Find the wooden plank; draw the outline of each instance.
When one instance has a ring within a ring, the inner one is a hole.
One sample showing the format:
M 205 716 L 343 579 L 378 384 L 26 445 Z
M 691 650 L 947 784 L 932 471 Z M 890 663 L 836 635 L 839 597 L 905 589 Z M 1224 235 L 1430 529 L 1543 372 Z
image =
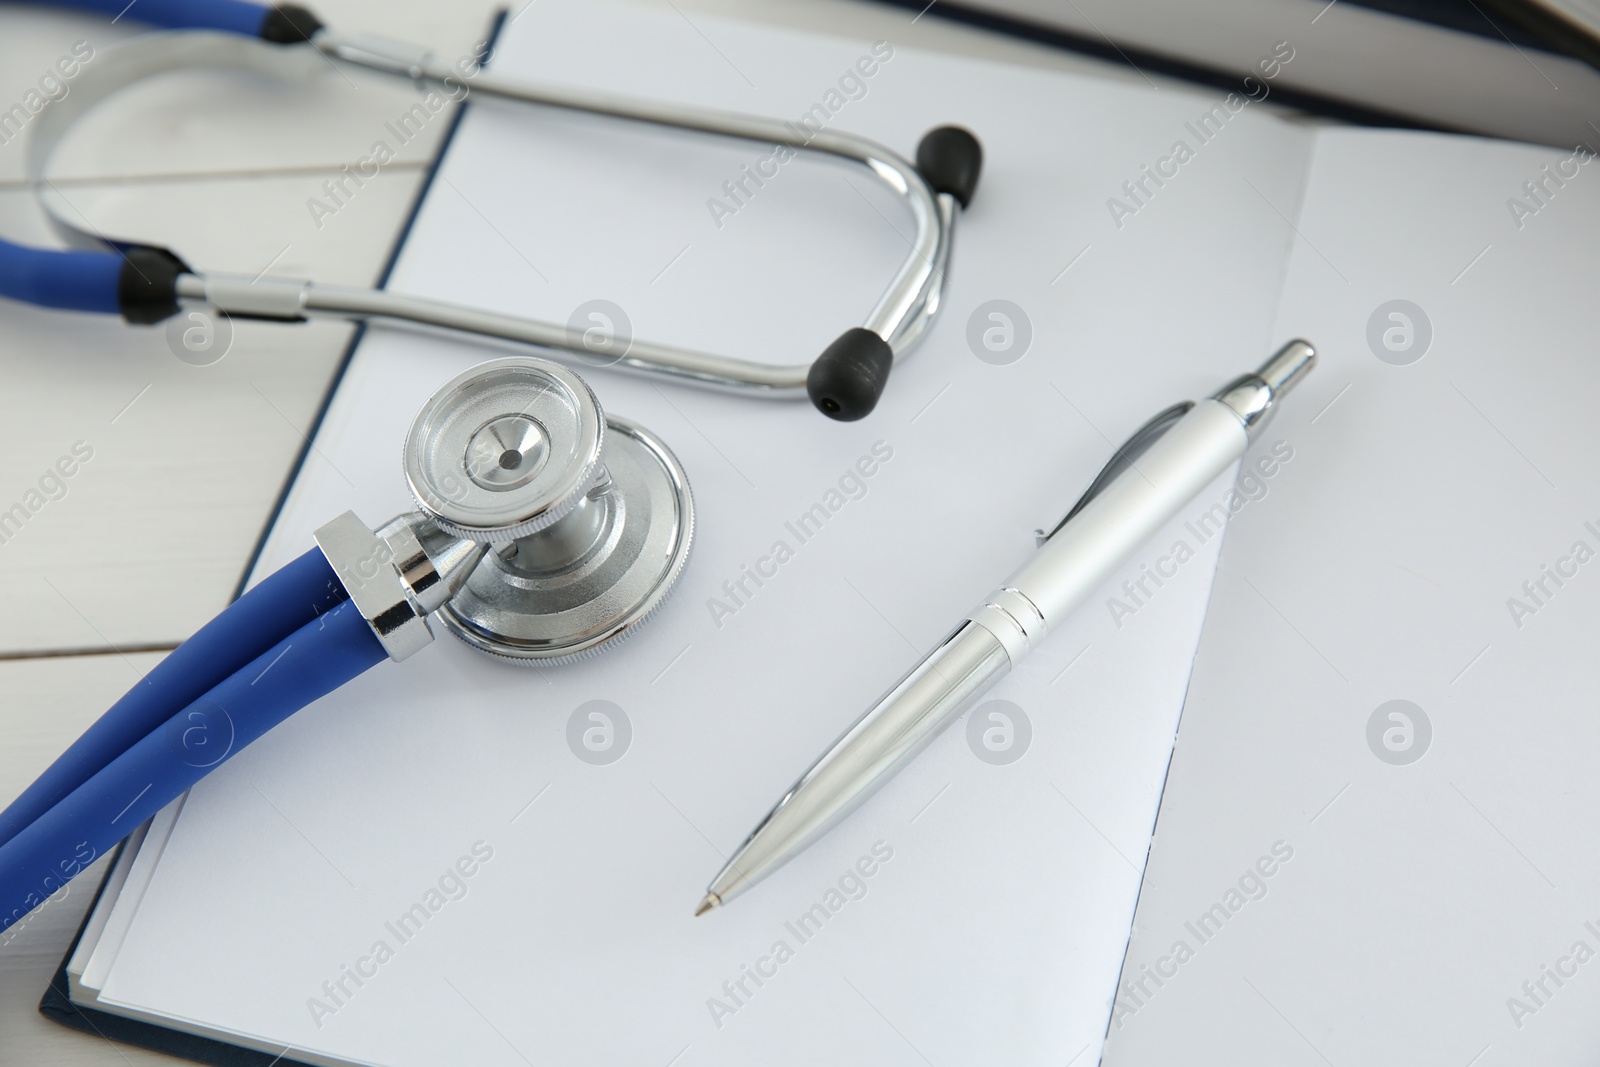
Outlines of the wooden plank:
M 51 177 L 78 181 L 218 173 L 264 173 L 331 168 L 363 159 L 389 123 L 420 99 L 420 90 L 399 78 L 339 69 L 325 62 L 309 81 L 289 81 L 232 71 L 170 73 L 124 91 L 84 117 L 60 148 Z M 0 35 L 0 113 L 29 100 L 29 93 L 72 94 L 73 78 L 52 82 L 58 60 L 71 70 L 78 55 L 91 56 L 74 77 L 86 75 L 113 43 L 150 28 L 137 22 L 137 6 L 113 26 L 104 18 L 7 3 L 4 9 L 6 32 Z M 333 0 L 313 6 L 330 25 L 352 31 L 380 32 L 403 40 L 424 42 L 448 60 L 469 54 L 488 26 L 495 6 L 492 0 L 467 0 L 447 5 L 379 5 L 358 0 Z M 433 157 L 443 125 L 439 122 L 405 144 L 387 134 L 402 161 L 421 163 Z M 24 176 L 24 139 L 0 143 L 0 186 L 18 183 Z

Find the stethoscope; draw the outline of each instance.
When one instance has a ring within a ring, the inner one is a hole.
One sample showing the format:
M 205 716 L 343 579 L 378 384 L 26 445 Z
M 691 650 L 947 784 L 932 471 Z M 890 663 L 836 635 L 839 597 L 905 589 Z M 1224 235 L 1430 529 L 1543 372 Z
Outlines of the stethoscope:
M 55 231 L 74 251 L 29 248 L 0 240 L 0 295 L 46 307 L 121 315 L 131 323 L 152 325 L 189 308 L 210 308 L 234 317 L 295 322 L 318 318 L 392 321 L 533 347 L 558 357 L 751 396 L 789 398 L 805 393 L 822 413 L 839 420 L 860 419 L 875 407 L 894 363 L 916 347 L 939 312 L 948 271 L 957 208 L 968 206 L 983 163 L 980 144 L 967 130 L 948 126 L 932 130 L 919 142 L 915 165 L 868 139 L 829 129 L 809 133 L 781 121 L 566 87 L 529 84 L 481 70 L 470 77 L 470 94 L 625 119 L 807 152 L 861 166 L 902 200 L 916 225 L 911 249 L 863 325 L 846 330 L 810 364 L 775 365 L 634 340 L 618 353 L 613 342 L 555 324 L 381 290 L 323 285 L 302 279 L 197 272 L 168 249 L 118 241 L 85 229 L 47 180 L 50 159 L 66 132 L 84 112 L 112 93 L 150 76 L 190 68 L 244 69 L 287 79 L 310 79 L 329 59 L 407 78 L 424 87 L 460 89 L 463 75 L 425 49 L 362 35 L 338 34 L 298 5 L 269 7 L 241 0 L 140 0 L 128 16 L 182 32 L 143 35 L 108 48 L 76 74 L 70 94 L 45 106 L 29 125 L 27 174 Z M 128 9 L 123 0 L 56 0 L 60 5 L 117 15 Z
M 109 710 L 0 816 L 0 930 L 7 928 L 230 756 L 290 716 L 386 659 L 404 660 L 432 641 L 431 616 L 474 649 L 524 665 L 562 663 L 593 655 L 633 634 L 664 602 L 685 567 L 694 535 L 694 504 L 685 472 L 668 447 L 644 427 L 604 413 L 588 385 L 569 368 L 535 357 L 508 357 L 480 364 L 451 379 L 424 404 L 409 430 L 403 452 L 404 475 L 417 508 L 371 530 L 349 511 L 315 531 L 316 546 L 257 584 L 176 649 Z
M 417 508 L 371 530 L 349 511 L 316 531 L 316 547 L 260 582 L 165 658 L 0 815 L 0 931 L 11 925 L 212 769 L 292 714 L 387 659 L 404 660 L 433 639 L 430 617 L 481 652 L 519 663 L 558 663 L 594 654 L 633 633 L 664 601 L 684 568 L 694 536 L 694 508 L 686 474 L 664 442 L 628 420 L 606 416 L 586 383 L 568 367 L 523 355 L 489 361 L 452 378 L 422 407 L 404 443 L 404 474 Z M 225 0 L 140 0 L 138 16 L 164 26 L 214 31 L 148 35 L 109 48 L 78 74 L 72 93 L 43 109 L 32 124 L 27 171 L 56 230 L 79 250 L 49 251 L 0 242 L 0 294 L 48 307 L 121 314 L 132 323 L 154 323 L 199 304 L 236 316 L 295 322 L 318 316 L 392 320 L 529 345 L 559 356 L 593 362 L 585 340 L 551 324 L 377 290 L 322 286 L 303 280 L 196 273 L 166 249 L 116 242 L 78 228 L 44 181 L 51 154 L 75 119 L 107 94 L 153 74 L 186 67 L 222 67 L 307 77 L 327 56 L 442 87 L 455 73 L 421 49 L 332 33 L 303 9 Z M 637 341 L 605 364 L 670 380 L 770 397 L 806 392 L 821 411 L 839 420 L 861 419 L 875 406 L 894 362 L 919 342 L 942 303 L 957 204 L 966 205 L 976 185 L 982 152 L 972 135 L 953 126 L 933 130 L 920 143 L 916 168 L 869 140 L 827 130 L 801 140 L 785 123 L 574 90 L 521 85 L 483 72 L 472 83 L 477 93 L 818 152 L 862 165 L 904 200 L 917 224 L 913 249 L 864 325 L 848 330 L 811 364 L 779 367 Z M 122 0 L 66 0 L 69 6 L 119 12 Z

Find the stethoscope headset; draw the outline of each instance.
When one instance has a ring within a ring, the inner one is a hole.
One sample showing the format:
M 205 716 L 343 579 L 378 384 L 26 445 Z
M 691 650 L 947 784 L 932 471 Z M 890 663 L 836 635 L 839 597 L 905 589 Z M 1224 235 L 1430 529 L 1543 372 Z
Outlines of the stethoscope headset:
M 481 68 L 469 80 L 425 49 L 362 35 L 338 34 L 298 6 L 268 7 L 243 0 L 140 0 L 128 17 L 187 32 L 147 34 L 112 45 L 78 71 L 69 94 L 43 108 L 27 128 L 27 176 L 52 227 L 72 251 L 43 250 L 0 241 L 0 296 L 48 307 L 120 315 L 130 323 L 146 325 L 166 320 L 187 307 L 210 308 L 234 317 L 293 323 L 320 318 L 391 321 L 531 347 L 554 356 L 680 382 L 762 397 L 789 398 L 805 393 L 826 416 L 845 421 L 863 418 L 878 403 L 894 362 L 914 349 L 938 314 L 948 273 L 956 214 L 975 193 L 983 156 L 978 141 L 964 129 L 946 126 L 928 132 L 918 146 L 915 165 L 868 139 L 829 129 L 810 131 L 773 119 L 520 81 Z M 893 193 L 907 208 L 916 227 L 910 250 L 864 323 L 845 331 L 810 364 L 774 365 L 635 340 L 622 352 L 601 351 L 565 326 L 381 290 L 324 285 L 303 279 L 198 272 L 169 249 L 111 239 L 90 230 L 47 181 L 53 152 L 76 120 L 106 97 L 146 78 L 185 69 L 245 70 L 299 82 L 324 72 L 330 60 L 409 79 L 420 87 L 457 93 L 467 85 L 469 98 L 539 105 L 789 149 L 859 166 Z M 56 0 L 57 4 L 116 15 L 125 7 L 118 0 Z

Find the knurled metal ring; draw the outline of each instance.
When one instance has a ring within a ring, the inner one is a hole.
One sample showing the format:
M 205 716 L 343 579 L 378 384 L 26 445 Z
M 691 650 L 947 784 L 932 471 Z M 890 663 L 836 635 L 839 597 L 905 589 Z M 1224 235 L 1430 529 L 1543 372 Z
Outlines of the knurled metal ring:
M 596 483 L 605 435 L 605 417 L 592 391 L 577 374 L 551 361 L 530 357 L 510 357 L 482 363 L 449 380 L 421 407 L 403 446 L 406 482 L 419 508 L 443 530 L 451 535 L 481 542 L 506 542 L 543 530 L 567 514 Z

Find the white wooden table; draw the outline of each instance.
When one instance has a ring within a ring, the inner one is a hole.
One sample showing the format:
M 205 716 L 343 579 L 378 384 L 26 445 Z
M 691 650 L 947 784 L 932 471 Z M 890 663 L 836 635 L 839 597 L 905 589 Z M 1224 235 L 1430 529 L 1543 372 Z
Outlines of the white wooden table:
M 348 340 L 349 327 L 239 323 L 231 352 L 214 366 L 194 367 L 174 358 L 162 329 L 133 329 L 114 318 L 49 312 L 0 301 L 0 511 L 22 499 L 54 462 L 82 441 L 94 454 L 68 482 L 66 496 L 50 501 L 0 547 L 0 802 L 12 798 L 144 671 L 228 602 L 304 440 Z M 331 74 L 311 87 L 291 92 L 245 76 L 176 76 L 131 92 L 90 117 L 63 148 L 53 181 L 77 211 L 103 232 L 165 245 L 207 270 L 298 274 L 341 284 L 372 284 L 386 260 L 446 124 L 433 124 L 336 216 L 315 224 L 305 203 L 338 168 L 366 156 L 378 130 L 415 98 L 410 87 L 380 78 Z M 0 1061 L 31 1066 L 179 1062 L 56 1027 L 35 1010 L 99 883 L 93 872 L 75 882 L 66 898 L 36 914 L 0 951 Z M 787 6 L 774 0 L 675 0 L 682 18 L 720 14 L 1131 81 L 1144 80 L 1133 71 L 970 30 L 890 7 L 834 0 Z M 427 43 L 442 55 L 466 55 L 488 26 L 498 0 L 318 0 L 314 8 L 331 25 Z M 0 7 L 0 109 L 8 108 L 79 40 L 100 48 L 141 29 L 129 18 L 108 28 L 102 20 L 8 3 Z M 15 240 L 52 243 L 24 176 L 22 141 L 0 144 L 0 233 Z

